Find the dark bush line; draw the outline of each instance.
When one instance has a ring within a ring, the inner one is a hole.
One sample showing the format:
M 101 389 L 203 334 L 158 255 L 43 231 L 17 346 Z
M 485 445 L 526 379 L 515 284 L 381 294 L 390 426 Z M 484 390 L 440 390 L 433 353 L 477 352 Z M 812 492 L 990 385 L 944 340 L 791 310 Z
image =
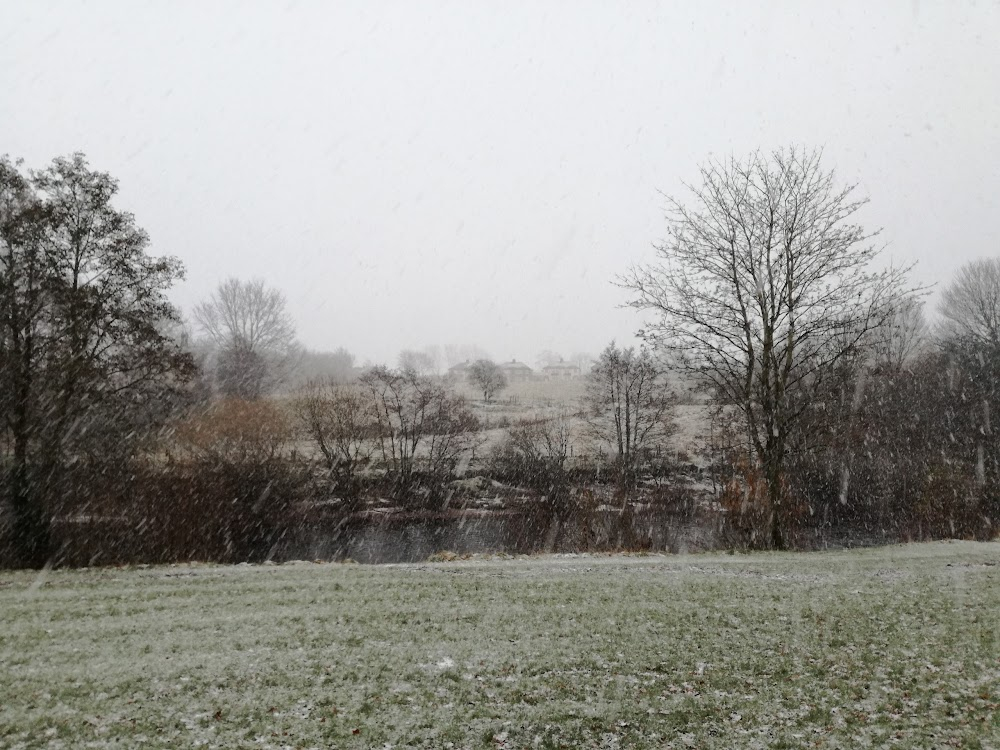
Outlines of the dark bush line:
M 229 464 L 204 461 L 135 462 L 113 477 L 111 467 L 77 466 L 67 475 L 66 492 L 56 501 L 49 497 L 50 563 L 57 566 L 81 566 L 138 563 L 169 563 L 195 560 L 227 563 L 264 561 L 296 521 L 296 505 L 309 498 L 314 486 L 303 466 L 277 459 L 256 464 Z M 0 562 L 11 564 L 14 552 L 8 535 L 6 549 L 0 544 Z
M 358 513 L 370 498 L 391 497 L 396 479 L 387 471 L 360 478 L 357 499 L 339 498 L 335 481 L 314 463 L 290 455 L 232 461 L 216 456 L 135 459 L 121 463 L 79 462 L 67 468 L 46 488 L 52 565 L 68 567 L 196 561 L 231 563 L 280 559 L 308 538 L 381 523 Z M 661 463 L 643 467 L 638 490 L 617 485 L 612 466 L 588 459 L 562 467 L 499 449 L 485 467 L 483 476 L 522 489 L 523 501 L 509 500 L 506 509 L 517 529 L 504 535 L 506 551 L 684 550 L 696 536 L 701 547 L 754 548 L 754 531 L 767 509 L 747 507 L 741 482 L 734 482 L 729 503 L 724 488 L 721 508 L 691 488 L 677 467 Z M 995 533 L 985 514 L 982 493 L 960 467 L 943 465 L 904 483 L 882 477 L 882 468 L 857 460 L 846 492 L 837 464 L 818 460 L 797 465 L 795 492 L 801 498 L 792 541 L 798 549 L 951 538 L 989 538 Z M 414 472 L 404 510 L 424 515 L 428 523 L 455 523 L 441 508 L 451 476 Z M 11 515 L 0 510 L 0 566 L 15 566 Z M 415 518 L 394 525 L 402 535 Z

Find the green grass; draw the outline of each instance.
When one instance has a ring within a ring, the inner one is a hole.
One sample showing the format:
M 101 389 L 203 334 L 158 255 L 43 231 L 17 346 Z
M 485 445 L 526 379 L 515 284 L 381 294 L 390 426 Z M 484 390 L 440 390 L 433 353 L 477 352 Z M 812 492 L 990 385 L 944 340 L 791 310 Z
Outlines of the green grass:
M 189 566 L 0 574 L 0 748 L 164 747 L 277 748 L 382 747 L 663 747 L 772 748 L 884 746 L 990 748 L 1000 744 L 1000 544 L 944 543 L 836 553 L 622 557 L 569 557 L 378 567 L 308 563 L 257 567 Z

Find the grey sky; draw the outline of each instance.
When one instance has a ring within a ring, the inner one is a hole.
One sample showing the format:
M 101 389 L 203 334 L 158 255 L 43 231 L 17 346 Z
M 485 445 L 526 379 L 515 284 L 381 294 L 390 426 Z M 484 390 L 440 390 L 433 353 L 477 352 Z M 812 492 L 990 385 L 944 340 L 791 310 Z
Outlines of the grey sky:
M 615 307 L 626 298 L 609 282 L 631 262 L 652 259 L 651 244 L 663 234 L 661 191 L 676 193 L 709 153 L 727 155 L 792 143 L 825 146 L 826 163 L 871 196 L 865 223 L 883 227 L 890 254 L 898 261 L 918 260 L 917 282 L 946 281 L 962 262 L 1000 252 L 997 206 L 1000 189 L 1000 6 L 996 3 L 733 3 L 241 2 L 0 2 L 0 150 L 40 167 L 55 155 L 79 150 L 122 182 L 120 202 L 151 233 L 155 251 L 180 256 L 189 272 L 173 298 L 187 311 L 226 275 L 259 276 L 286 292 L 304 344 L 316 348 L 347 347 L 363 359 L 394 361 L 398 349 L 436 343 L 478 343 L 498 357 L 532 361 L 540 349 L 598 351 L 612 336 L 626 342 L 639 323 L 634 313 Z

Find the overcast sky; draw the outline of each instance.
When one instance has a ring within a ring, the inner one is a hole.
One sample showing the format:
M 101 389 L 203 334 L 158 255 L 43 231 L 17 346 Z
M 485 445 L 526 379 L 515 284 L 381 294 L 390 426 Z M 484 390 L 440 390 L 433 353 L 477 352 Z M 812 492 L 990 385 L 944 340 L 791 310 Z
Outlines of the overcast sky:
M 863 220 L 883 228 L 887 251 L 898 262 L 916 260 L 918 283 L 945 282 L 964 261 L 1000 253 L 1000 3 L 939 2 L 753 3 L 473 2 L 81 2 L 0 0 L 0 150 L 40 168 L 56 155 L 79 151 L 121 181 L 119 206 L 131 210 L 153 239 L 154 252 L 180 256 L 189 274 L 172 297 L 186 312 L 227 276 L 262 277 L 286 293 L 303 342 L 314 349 L 348 348 L 362 360 L 395 362 L 396 351 L 432 344 L 475 343 L 499 358 L 533 362 L 539 350 L 598 351 L 613 337 L 627 342 L 640 323 L 612 279 L 631 263 L 653 259 L 652 244 L 664 234 L 662 191 L 675 195 L 709 154 L 728 156 L 790 144 L 825 147 L 825 163 L 872 198 Z

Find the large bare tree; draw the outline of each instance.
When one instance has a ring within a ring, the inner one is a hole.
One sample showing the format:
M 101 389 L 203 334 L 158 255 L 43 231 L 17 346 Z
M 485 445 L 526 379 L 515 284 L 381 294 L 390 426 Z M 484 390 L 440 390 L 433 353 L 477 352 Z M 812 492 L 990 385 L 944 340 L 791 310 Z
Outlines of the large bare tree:
M 938 310 L 942 319 L 941 327 L 943 335 L 952 338 L 963 338 L 977 343 L 1000 347 L 1000 258 L 984 258 L 970 262 L 961 268 L 955 278 L 943 291 Z
M 657 247 L 658 263 L 632 268 L 621 281 L 633 294 L 631 306 L 654 316 L 641 335 L 665 353 L 679 370 L 708 386 L 718 400 L 734 405 L 743 419 L 749 453 L 766 485 L 769 508 L 769 546 L 785 548 L 788 494 L 785 464 L 790 452 L 812 446 L 818 435 L 803 436 L 814 394 L 842 358 L 853 353 L 872 331 L 884 327 L 897 311 L 907 269 L 878 266 L 877 232 L 868 231 L 854 221 L 865 200 L 856 196 L 855 185 L 839 186 L 833 173 L 821 167 L 821 151 L 793 148 L 752 154 L 744 159 L 711 160 L 700 168 L 700 184 L 688 186 L 689 196 L 669 199 L 667 239 Z
M 268 287 L 262 279 L 243 281 L 236 278 L 230 278 L 221 283 L 209 299 L 193 308 L 193 316 L 200 328 L 215 344 L 217 355 L 216 376 L 220 390 L 224 395 L 251 399 L 260 397 L 275 386 L 287 373 L 297 349 L 295 342 L 295 326 L 287 310 L 286 298 L 279 290 Z

